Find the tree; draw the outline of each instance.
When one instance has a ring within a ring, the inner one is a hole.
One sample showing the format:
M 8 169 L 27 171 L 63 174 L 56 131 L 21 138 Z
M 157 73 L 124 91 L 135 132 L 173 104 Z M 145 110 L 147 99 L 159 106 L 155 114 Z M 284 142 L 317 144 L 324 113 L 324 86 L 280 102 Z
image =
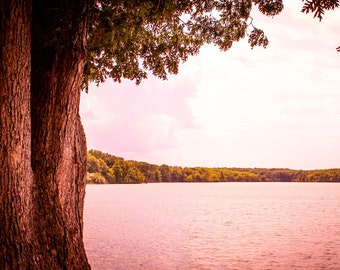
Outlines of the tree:
M 100 168 L 99 170 L 99 163 L 98 159 L 89 152 L 87 152 L 87 170 L 90 174 L 91 173 L 99 172 Z
M 137 165 L 137 162 L 131 161 L 127 161 L 126 164 L 127 170 L 124 181 L 126 183 L 141 183 L 145 182 L 145 178 L 144 174 L 140 171 Z
M 81 126 L 79 115 L 79 101 L 85 63 L 84 44 L 86 40 L 87 26 L 86 2 L 66 1 L 38 1 L 21 0 L 17 1 L 0 1 L 1 48 L 0 59 L 0 80 L 1 142 L 0 151 L 2 158 L 0 172 L 0 225 L 1 229 L 0 244 L 0 269 L 89 269 L 82 238 L 83 203 L 85 190 L 86 156 L 85 136 Z M 64 40 L 54 35 L 58 29 L 62 29 Z M 60 14 L 52 14 L 62 11 L 69 17 L 61 19 Z
M 124 183 L 126 178 L 127 170 L 126 166 L 123 159 L 116 161 L 113 165 L 111 169 L 113 174 L 115 177 L 115 181 L 118 183 Z
M 216 44 L 223 50 L 229 49 L 233 43 L 248 35 L 249 42 L 252 47 L 256 45 L 267 46 L 268 41 L 262 30 L 254 27 L 249 14 L 254 4 L 264 15 L 273 16 L 279 13 L 283 7 L 281 0 L 246 0 L 240 1 L 178 0 L 97 0 L 0 0 L 0 83 L 0 154 L 2 158 L 0 170 L 0 227 L 3 231 L 0 235 L 0 265 L 2 269 L 89 269 L 82 238 L 83 234 L 83 209 L 86 173 L 86 141 L 79 114 L 80 92 L 92 81 L 99 83 L 110 77 L 117 81 L 123 78 L 134 79 L 138 84 L 150 72 L 164 80 L 169 73 L 177 74 L 179 61 L 186 61 L 188 56 L 196 54 L 204 43 Z M 327 10 L 338 6 L 338 1 L 314 0 L 308 2 Z

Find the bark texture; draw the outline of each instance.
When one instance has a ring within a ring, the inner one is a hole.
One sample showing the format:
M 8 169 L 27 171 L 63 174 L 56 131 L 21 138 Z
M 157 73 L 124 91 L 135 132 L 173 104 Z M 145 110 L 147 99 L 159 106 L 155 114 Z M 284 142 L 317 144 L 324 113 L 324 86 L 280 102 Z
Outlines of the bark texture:
M 90 269 L 86 256 L 83 241 L 83 213 L 86 173 L 86 146 L 85 135 L 80 121 L 79 110 L 80 95 L 83 83 L 83 72 L 85 60 L 85 45 L 88 21 L 87 0 L 0 0 L 0 179 L 0 269 L 8 270 L 19 269 Z
M 86 148 L 85 135 L 80 121 L 79 110 L 80 95 L 83 83 L 83 72 L 85 60 L 85 48 L 88 11 L 86 1 L 80 0 L 73 1 L 33 0 L 32 53 L 31 98 L 32 126 L 32 166 L 34 178 L 33 198 L 34 202 L 33 211 L 36 240 L 39 244 L 39 252 L 44 259 L 38 263 L 44 269 L 89 269 L 83 242 L 83 208 L 85 191 L 86 171 Z
M 31 254 L 31 246 L 33 234 L 32 227 L 32 173 L 30 159 L 31 152 L 30 99 L 30 74 L 31 68 L 30 64 L 31 22 L 31 0 L 5 1 L 0 0 L 0 7 L 0 131 L 0 269 L 24 269 L 35 264 L 36 257 Z

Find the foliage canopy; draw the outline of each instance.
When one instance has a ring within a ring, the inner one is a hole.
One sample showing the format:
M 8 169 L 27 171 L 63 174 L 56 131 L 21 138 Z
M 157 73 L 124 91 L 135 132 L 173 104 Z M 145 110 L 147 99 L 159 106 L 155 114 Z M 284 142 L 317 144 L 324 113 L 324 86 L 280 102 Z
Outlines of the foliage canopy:
M 268 41 L 262 30 L 254 27 L 250 18 L 250 13 L 253 5 L 257 5 L 260 11 L 266 15 L 273 16 L 279 13 L 283 8 L 282 1 L 255 0 L 233 1 L 187 0 L 128 1 L 98 1 L 93 8 L 93 21 L 88 40 L 88 59 L 85 71 L 85 84 L 91 81 L 99 83 L 110 77 L 115 81 L 119 81 L 123 78 L 135 80 L 138 85 L 147 75 L 150 70 L 154 75 L 165 80 L 168 74 L 177 74 L 179 62 L 187 60 L 188 56 L 197 54 L 201 46 L 206 43 L 216 44 L 222 50 L 230 49 L 234 41 L 238 41 L 248 35 L 251 47 L 258 46 L 267 47 Z
M 147 75 L 148 71 L 162 79 L 166 79 L 168 74 L 177 74 L 179 62 L 187 60 L 188 56 L 197 54 L 201 46 L 206 43 L 216 45 L 222 50 L 228 50 L 234 42 L 248 36 L 248 41 L 251 47 L 258 46 L 267 47 L 268 40 L 262 29 L 254 27 L 250 12 L 255 5 L 261 13 L 267 16 L 275 16 L 283 10 L 282 0 L 165 0 L 120 0 L 116 1 L 108 0 L 98 0 L 91 10 L 91 28 L 88 35 L 87 56 L 87 62 L 84 74 L 84 87 L 88 89 L 88 83 L 92 81 L 98 84 L 105 81 L 109 77 L 118 82 L 123 78 L 134 80 L 138 85 Z M 339 0 L 303 0 L 305 3 L 301 12 L 312 13 L 321 20 L 325 10 L 334 9 L 339 6 Z

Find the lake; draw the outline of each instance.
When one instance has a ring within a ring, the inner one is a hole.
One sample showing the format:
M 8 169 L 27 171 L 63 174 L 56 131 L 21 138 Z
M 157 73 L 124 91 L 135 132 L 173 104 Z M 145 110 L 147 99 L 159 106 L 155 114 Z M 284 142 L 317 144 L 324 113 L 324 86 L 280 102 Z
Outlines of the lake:
M 84 242 L 90 264 L 94 270 L 124 270 L 145 269 L 152 270 L 195 269 L 206 270 L 221 269 L 340 269 L 340 184 L 334 183 L 160 183 L 158 184 L 123 185 L 87 185 L 86 192 L 84 220 Z

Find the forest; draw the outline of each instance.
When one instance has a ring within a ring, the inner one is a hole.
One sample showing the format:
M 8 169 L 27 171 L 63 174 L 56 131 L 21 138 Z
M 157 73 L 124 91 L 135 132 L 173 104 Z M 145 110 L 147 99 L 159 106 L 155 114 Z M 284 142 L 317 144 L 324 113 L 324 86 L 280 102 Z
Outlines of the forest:
M 87 153 L 87 184 L 118 184 L 149 183 L 172 182 L 340 182 L 340 169 L 304 170 L 295 170 L 283 168 L 218 168 L 196 167 L 186 167 L 150 164 L 146 162 L 129 160 L 96 150 L 89 150 Z

